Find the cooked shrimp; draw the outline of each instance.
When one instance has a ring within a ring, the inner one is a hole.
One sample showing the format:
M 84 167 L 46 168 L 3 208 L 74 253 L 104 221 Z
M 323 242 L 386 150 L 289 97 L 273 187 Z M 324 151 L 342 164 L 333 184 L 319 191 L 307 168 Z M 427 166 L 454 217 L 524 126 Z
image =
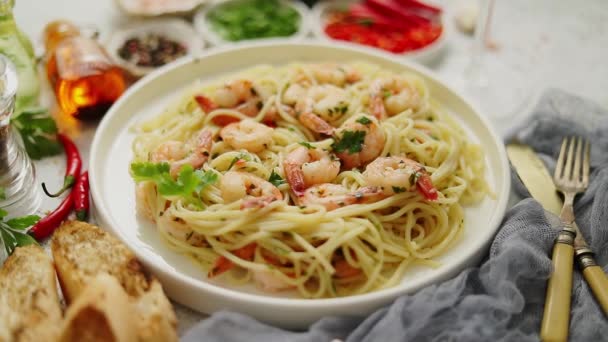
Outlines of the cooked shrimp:
M 226 108 L 233 108 L 257 95 L 257 94 L 253 87 L 253 82 L 249 80 L 235 80 L 225 84 L 224 86 L 216 90 L 214 98 L 216 104 L 221 107 Z
M 295 112 L 298 119 L 304 126 L 310 129 L 314 132 L 323 134 L 328 135 L 332 135 L 335 128 L 319 116 L 313 113 L 314 104 L 314 100 L 310 98 L 306 98 L 297 103 L 295 108 Z
M 352 83 L 360 80 L 361 76 L 355 69 L 349 66 L 345 65 L 341 65 L 333 63 L 324 63 L 320 64 L 316 64 L 311 66 L 311 70 L 313 75 L 317 82 L 322 83 L 328 83 L 333 84 L 338 86 L 342 86 L 346 83 Z
M 300 122 L 313 131 L 327 135 L 331 135 L 335 128 L 328 122 L 333 122 L 339 120 L 348 110 L 348 102 L 347 93 L 342 89 L 332 85 L 322 85 L 310 87 L 304 92 L 301 91 L 302 87 L 294 83 L 286 93 L 290 104 L 293 99 L 297 95 L 295 102 L 295 112 Z M 294 87 L 296 90 L 290 92 Z
M 370 86 L 371 102 L 371 112 L 379 119 L 398 114 L 408 109 L 417 110 L 420 106 L 421 98 L 419 92 L 407 80 L 402 77 L 396 76 L 375 79 Z
M 263 290 L 272 292 L 276 292 L 291 289 L 296 286 L 289 284 L 277 275 L 270 270 L 266 270 L 264 271 L 253 271 L 253 278 L 257 285 Z
M 347 205 L 372 202 L 383 198 L 384 196 L 381 189 L 378 187 L 364 187 L 360 188 L 355 191 L 350 191 L 341 185 L 329 183 L 322 184 L 313 186 L 305 190 L 303 195 L 300 199 L 300 205 L 306 205 L 319 204 L 324 206 L 329 211 L 334 210 Z
M 287 181 L 290 185 L 292 190 L 296 195 L 301 196 L 306 188 L 315 184 L 328 183 L 334 180 L 340 171 L 340 162 L 328 153 L 319 149 L 309 149 L 305 147 L 299 147 L 288 154 L 283 164 Z
M 185 143 L 179 141 L 171 140 L 161 144 L 152 152 L 150 158 L 152 162 L 169 162 L 171 175 L 175 177 L 183 166 L 189 164 L 195 169 L 199 169 L 208 159 L 212 145 L 213 132 L 203 129 L 197 135 Z
M 221 177 L 220 188 L 224 201 L 228 203 L 244 199 L 240 209 L 253 208 L 261 208 L 272 202 L 283 198 L 282 194 L 279 189 L 269 182 L 250 173 L 234 171 L 228 171 Z
M 136 185 L 136 212 L 142 215 L 151 221 L 155 223 L 155 218 L 151 207 L 148 198 L 147 193 L 152 190 L 155 186 L 153 182 L 141 182 Z
M 438 192 L 433 185 L 430 177 L 423 165 L 413 160 L 403 157 L 394 156 L 378 158 L 368 165 L 362 175 L 370 185 L 381 187 L 384 193 L 388 195 L 405 191 L 409 191 L 415 186 L 422 195 L 428 200 L 436 200 L 438 196 Z
M 227 258 L 223 256 L 219 256 L 216 260 L 212 268 L 208 273 L 208 277 L 211 278 L 223 273 L 231 269 L 235 266 L 233 262 Z M 236 250 L 232 251 L 232 253 L 239 258 L 249 261 L 253 260 L 257 246 L 257 243 L 251 243 Z
M 262 94 L 268 92 L 261 87 L 258 90 L 250 80 L 239 79 L 227 83 L 222 87 L 216 90 L 212 98 L 201 95 L 195 96 L 195 100 L 206 113 L 219 108 L 233 109 L 249 117 L 255 117 L 263 107 L 265 98 Z M 214 117 L 212 121 L 216 124 L 221 126 L 225 126 L 231 123 L 239 121 L 239 119 L 231 116 L 223 115 L 219 115 Z M 264 119 L 269 121 L 273 118 L 269 117 Z
M 204 247 L 209 246 L 204 236 L 204 235 L 194 232 L 192 228 L 187 225 L 183 219 L 176 217 L 168 212 L 166 212 L 160 216 L 157 225 L 158 229 L 177 239 L 197 247 Z
M 341 159 L 343 168 L 350 169 L 361 166 L 371 161 L 380 155 L 384 147 L 386 138 L 385 134 L 376 118 L 365 114 L 360 114 L 353 116 L 346 121 L 335 131 L 334 136 L 336 143 L 334 146 L 334 151 L 336 145 L 341 146 L 340 151 L 336 151 L 337 156 Z
M 335 255 L 332 261 L 332 265 L 335 270 L 333 277 L 340 278 L 349 278 L 354 277 L 359 275 L 363 272 L 360 268 L 356 268 L 350 265 L 342 255 Z
M 245 149 L 253 153 L 262 152 L 271 146 L 273 142 L 272 137 L 273 129 L 265 125 L 250 119 L 246 119 L 238 122 L 232 123 L 224 127 L 220 132 L 220 137 L 230 146 L 235 149 Z

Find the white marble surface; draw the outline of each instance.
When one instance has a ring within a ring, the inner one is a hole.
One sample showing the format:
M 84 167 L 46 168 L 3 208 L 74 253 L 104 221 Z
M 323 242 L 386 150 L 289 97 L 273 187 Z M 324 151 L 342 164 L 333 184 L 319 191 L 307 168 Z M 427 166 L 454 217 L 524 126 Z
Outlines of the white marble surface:
M 487 52 L 487 58 L 495 59 L 508 66 L 520 70 L 525 77 L 522 82 L 503 81 L 499 89 L 511 89 L 515 87 L 525 87 L 533 96 L 546 87 L 558 87 L 593 100 L 608 107 L 608 0 L 497 0 L 491 35 L 491 39 L 497 47 L 494 51 Z M 101 30 L 102 37 L 107 35 L 115 28 L 131 20 L 122 14 L 113 1 L 109 0 L 84 1 L 80 0 L 17 0 L 15 15 L 20 28 L 33 39 L 36 45 L 41 45 L 41 34 L 45 24 L 54 19 L 69 19 L 83 25 L 93 25 Z M 444 0 L 439 2 L 445 6 L 451 35 L 442 59 L 432 66 L 445 81 L 457 87 L 462 87 L 462 74 L 470 60 L 473 43 L 471 38 L 456 31 L 453 24 L 453 13 L 466 0 Z M 64 157 L 55 157 L 36 162 L 38 182 L 46 181 L 51 188 L 58 187 L 64 172 Z M 95 124 L 75 126 L 68 123 L 62 128 L 74 131 L 86 168 L 90 144 L 95 128 Z M 204 316 L 176 304 L 180 331 L 184 331 Z M 526 113 L 522 112 L 518 116 L 501 120 L 491 119 L 500 132 L 505 132 L 514 122 L 524 119 Z M 56 201 L 45 199 L 41 212 L 52 209 L 57 205 Z M 48 97 L 45 102 L 50 103 Z

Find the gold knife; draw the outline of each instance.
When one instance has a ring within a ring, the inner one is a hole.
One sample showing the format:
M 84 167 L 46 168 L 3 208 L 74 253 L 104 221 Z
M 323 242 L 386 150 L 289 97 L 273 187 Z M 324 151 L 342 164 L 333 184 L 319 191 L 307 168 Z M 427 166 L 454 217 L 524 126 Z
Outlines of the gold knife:
M 562 206 L 562 202 L 558 195 L 551 176 L 543 163 L 536 154 L 529 146 L 520 144 L 509 144 L 506 148 L 509 159 L 517 174 L 532 196 L 542 205 L 544 209 L 559 216 Z M 596 263 L 594 257 L 578 227 L 574 224 L 576 231 L 576 237 L 574 243 L 575 257 L 585 279 L 591 288 L 596 298 L 600 304 L 606 316 L 608 316 L 608 279 L 602 269 Z

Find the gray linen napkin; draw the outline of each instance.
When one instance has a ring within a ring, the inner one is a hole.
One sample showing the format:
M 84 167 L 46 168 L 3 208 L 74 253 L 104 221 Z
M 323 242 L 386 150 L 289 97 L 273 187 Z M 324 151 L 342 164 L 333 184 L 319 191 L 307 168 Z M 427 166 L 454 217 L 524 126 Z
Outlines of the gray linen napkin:
M 413 294 L 402 296 L 389 306 L 378 310 L 366 318 L 340 317 L 326 317 L 311 326 L 307 332 L 293 332 L 266 325 L 244 315 L 232 312 L 218 312 L 186 333 L 183 341 L 330 341 L 336 338 L 351 341 L 537 341 L 545 296 L 546 281 L 551 272 L 550 251 L 557 233 L 554 216 L 545 212 L 534 199 L 524 199 L 507 212 L 500 229 L 491 246 L 487 259 L 477 268 L 467 269 L 455 278 L 440 284 L 427 287 Z M 542 97 L 526 125 L 517 130 L 516 138 L 530 145 L 551 163 L 558 152 L 561 139 L 567 135 L 583 135 L 592 140 L 592 168 L 591 183 L 587 192 L 577 200 L 575 207 L 578 225 L 594 251 L 599 264 L 608 272 L 608 111 L 593 103 L 557 90 L 548 90 Z M 589 288 L 577 271 L 573 283 L 570 337 L 571 341 L 600 341 L 608 338 L 608 321 L 593 298 Z

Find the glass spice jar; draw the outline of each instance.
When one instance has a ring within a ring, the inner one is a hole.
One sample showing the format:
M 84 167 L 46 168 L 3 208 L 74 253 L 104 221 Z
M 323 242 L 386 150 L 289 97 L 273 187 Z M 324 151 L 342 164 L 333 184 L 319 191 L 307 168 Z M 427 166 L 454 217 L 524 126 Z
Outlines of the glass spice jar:
M 5 199 L 0 199 L 0 207 L 14 217 L 32 214 L 38 210 L 41 200 L 41 194 L 36 185 L 34 167 L 23 147 L 18 135 L 11 129 L 10 120 L 15 108 L 15 100 L 18 87 L 17 73 L 14 66 L 6 56 L 0 54 L 0 185 L 3 189 Z
M 45 45 L 47 53 L 47 62 L 46 66 L 47 76 L 55 93 L 59 106 L 65 113 L 81 118 L 100 117 L 124 91 L 126 87 L 126 82 L 122 69 L 114 64 L 100 45 L 93 39 L 83 36 L 77 26 L 65 21 L 56 21 L 48 24 L 44 32 Z

